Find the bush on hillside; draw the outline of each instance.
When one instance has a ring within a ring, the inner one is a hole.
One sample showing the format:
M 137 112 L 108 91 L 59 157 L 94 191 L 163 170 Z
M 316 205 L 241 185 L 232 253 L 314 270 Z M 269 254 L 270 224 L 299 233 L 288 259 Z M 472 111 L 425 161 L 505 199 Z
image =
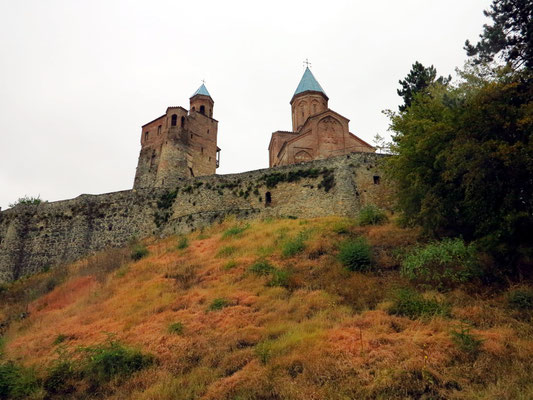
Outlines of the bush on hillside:
M 189 242 L 187 237 L 185 236 L 181 236 L 178 241 L 177 248 L 178 249 L 180 250 L 185 249 L 189 246 Z
M 249 269 L 249 271 L 257 275 L 263 276 L 268 275 L 274 271 L 276 269 L 266 260 L 257 260 Z
M 402 264 L 402 274 L 411 280 L 440 287 L 449 286 L 454 284 L 467 282 L 479 275 L 479 264 L 476 249 L 471 245 L 466 245 L 462 239 L 457 238 L 455 239 L 445 239 L 441 241 L 428 244 L 422 247 L 417 248 L 407 255 Z
M 507 299 L 509 307 L 516 310 L 521 311 L 529 310 L 533 309 L 533 289 L 516 289 L 511 291 L 508 295 Z
M 131 255 L 132 260 L 137 261 L 143 258 L 149 254 L 148 250 L 145 245 L 141 244 L 137 244 L 132 248 Z
M 37 205 L 42 203 L 44 201 L 40 198 L 40 194 L 36 197 L 29 196 L 25 195 L 24 197 L 19 198 L 13 203 L 9 204 L 10 208 L 14 207 L 20 204 L 23 205 Z
M 392 306 L 389 308 L 388 312 L 393 315 L 405 316 L 414 319 L 421 317 L 429 317 L 437 315 L 447 316 L 449 313 L 449 308 L 447 305 L 432 299 L 425 299 L 421 294 L 411 289 L 405 288 L 397 291 L 394 297 Z
M 35 373 L 32 369 L 26 368 L 13 362 L 10 361 L 0 364 L 0 399 L 20 399 L 28 396 L 37 390 L 39 386 Z
M 137 350 L 128 348 L 115 341 L 111 341 L 106 344 L 86 347 L 82 349 L 88 355 L 82 368 L 83 376 L 88 379 L 90 384 L 97 387 L 108 382 L 113 378 L 118 377 L 124 378 L 153 364 L 155 360 L 153 356 L 144 354 Z
M 302 252 L 306 247 L 305 241 L 309 238 L 309 232 L 305 231 L 301 231 L 296 237 L 285 240 L 282 246 L 282 256 L 287 258 L 295 256 L 297 254 Z
M 340 245 L 340 249 L 338 257 L 342 264 L 352 271 L 357 271 L 362 272 L 370 270 L 372 265 L 372 251 L 371 247 L 363 237 L 355 239 L 347 240 Z
M 357 220 L 358 224 L 362 226 L 371 225 L 378 225 L 383 223 L 387 221 L 387 217 L 385 211 L 372 204 L 365 206 L 360 210 Z

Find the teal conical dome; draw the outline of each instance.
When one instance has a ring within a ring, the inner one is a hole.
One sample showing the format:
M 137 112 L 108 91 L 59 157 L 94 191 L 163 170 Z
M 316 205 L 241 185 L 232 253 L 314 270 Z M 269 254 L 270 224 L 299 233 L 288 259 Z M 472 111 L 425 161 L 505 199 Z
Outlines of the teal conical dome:
M 316 79 L 308 67 L 307 67 L 304 73 L 294 94 L 293 97 L 301 93 L 309 91 L 321 92 L 327 97 L 325 92 Z
M 204 84 L 202 84 L 197 90 L 191 97 L 191 98 L 197 95 L 204 95 L 210 97 L 212 97 L 211 96 L 208 91 Z

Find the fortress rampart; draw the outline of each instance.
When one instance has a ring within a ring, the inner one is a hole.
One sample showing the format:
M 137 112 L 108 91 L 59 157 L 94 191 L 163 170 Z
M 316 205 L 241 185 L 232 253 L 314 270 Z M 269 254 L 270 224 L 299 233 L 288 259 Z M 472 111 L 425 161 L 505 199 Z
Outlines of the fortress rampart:
M 372 153 L 353 153 L 337 157 L 293 165 L 228 175 L 215 175 L 176 180 L 173 186 L 167 183 L 165 187 L 128 190 L 98 195 L 81 195 L 75 199 L 32 205 L 19 205 L 0 213 L 0 282 L 12 281 L 52 266 L 72 261 L 108 247 L 122 246 L 133 237 L 143 238 L 152 235 L 168 235 L 186 233 L 224 219 L 227 215 L 234 215 L 238 218 L 253 218 L 291 216 L 306 218 L 332 215 L 355 216 L 363 205 L 372 203 L 388 209 L 389 188 L 382 176 L 380 161 L 384 156 Z

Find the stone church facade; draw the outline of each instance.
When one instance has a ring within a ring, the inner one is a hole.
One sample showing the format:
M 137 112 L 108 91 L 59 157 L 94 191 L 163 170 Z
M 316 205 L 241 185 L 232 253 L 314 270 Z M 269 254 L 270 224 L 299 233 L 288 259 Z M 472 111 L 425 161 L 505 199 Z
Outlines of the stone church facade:
M 307 68 L 290 102 L 292 111 L 292 131 L 277 131 L 272 134 L 269 146 L 269 166 L 273 167 L 293 164 L 343 155 L 354 152 L 366 152 L 371 153 L 375 152 L 375 148 L 353 134 L 349 132 L 349 120 L 345 117 L 328 108 L 328 98 L 325 92 L 315 78 L 309 68 Z
M 217 146 L 217 139 L 218 121 L 213 118 L 214 101 L 203 83 L 198 90 L 190 97 L 190 110 L 180 107 L 168 107 L 165 114 L 142 126 L 141 135 L 141 148 L 134 183 L 134 189 L 140 188 L 161 187 L 175 184 L 181 178 L 188 178 L 215 174 L 219 163 L 220 150 Z

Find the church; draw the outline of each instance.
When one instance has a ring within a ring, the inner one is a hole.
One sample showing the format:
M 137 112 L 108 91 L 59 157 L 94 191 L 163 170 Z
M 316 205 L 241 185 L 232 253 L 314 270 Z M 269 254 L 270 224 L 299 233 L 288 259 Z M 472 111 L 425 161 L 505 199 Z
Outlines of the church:
M 273 167 L 294 164 L 319 159 L 323 159 L 355 152 L 375 152 L 375 148 L 353 134 L 349 132 L 349 119 L 328 108 L 328 102 L 329 98 L 308 67 L 307 67 L 290 102 L 292 113 L 292 131 L 277 131 L 272 134 L 269 146 L 269 166 Z
M 214 175 L 219 165 L 220 149 L 217 144 L 218 121 L 213 118 L 214 101 L 204 83 L 191 97 L 189 110 L 180 106 L 167 108 L 166 113 L 142 126 L 141 133 L 141 148 L 133 188 L 143 188 L 173 186 L 179 179 L 210 175 Z M 353 134 L 349 132 L 349 119 L 328 108 L 328 97 L 307 66 L 299 84 L 290 102 L 292 110 L 292 131 L 277 131 L 272 134 L 269 147 L 269 166 L 273 167 L 293 164 L 343 155 L 354 152 L 376 152 L 373 147 Z

